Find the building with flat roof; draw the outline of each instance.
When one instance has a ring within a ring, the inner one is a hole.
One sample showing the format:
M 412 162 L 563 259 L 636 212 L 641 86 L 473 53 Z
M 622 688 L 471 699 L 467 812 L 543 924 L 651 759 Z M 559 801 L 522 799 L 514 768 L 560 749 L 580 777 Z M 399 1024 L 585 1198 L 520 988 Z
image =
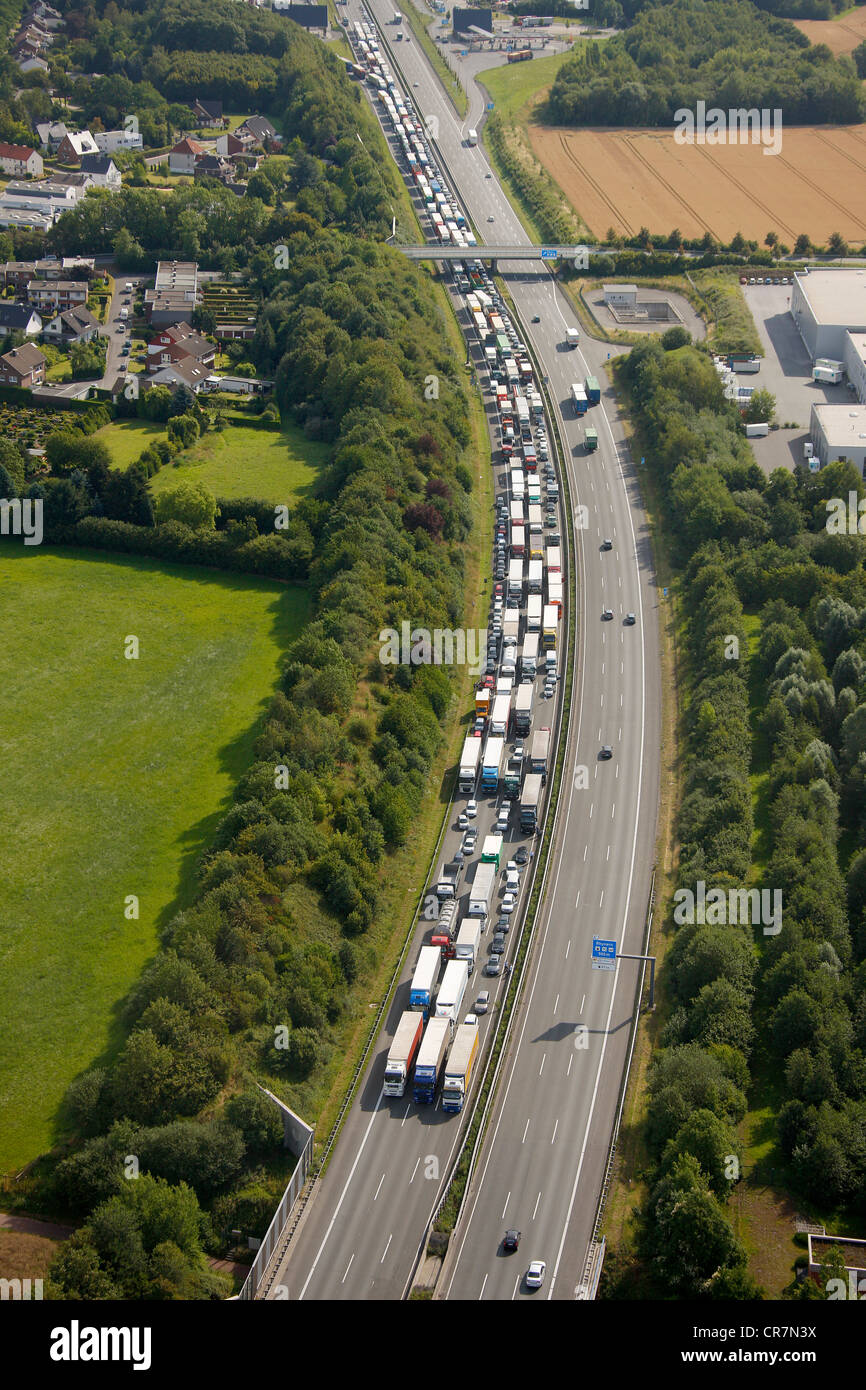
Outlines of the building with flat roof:
M 843 356 L 842 360 L 844 364 L 850 388 L 858 401 L 866 403 L 866 333 L 855 333 L 847 332 L 845 336 Z
M 158 262 L 154 288 L 145 290 L 145 311 L 150 322 L 156 327 L 166 326 L 178 323 L 190 323 L 198 300 L 198 287 L 197 262 Z
M 816 404 L 812 406 L 810 422 L 810 437 L 822 467 L 841 459 L 846 459 L 853 463 L 863 476 L 866 459 L 866 404 Z
M 636 307 L 638 289 L 635 284 L 607 284 L 603 286 L 604 304 L 632 309 Z
M 866 332 L 866 272 L 853 269 L 824 269 L 794 276 L 790 311 L 812 361 L 820 357 L 844 360 L 844 340 L 846 332 Z

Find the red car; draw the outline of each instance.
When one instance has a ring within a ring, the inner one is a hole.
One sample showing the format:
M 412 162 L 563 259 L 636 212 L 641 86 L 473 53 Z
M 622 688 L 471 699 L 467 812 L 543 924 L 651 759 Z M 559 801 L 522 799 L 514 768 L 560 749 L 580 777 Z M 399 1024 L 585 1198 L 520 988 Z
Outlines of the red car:
M 476 689 L 480 690 L 487 689 L 491 690 L 495 688 L 495 677 L 492 675 L 485 675 L 477 685 Z

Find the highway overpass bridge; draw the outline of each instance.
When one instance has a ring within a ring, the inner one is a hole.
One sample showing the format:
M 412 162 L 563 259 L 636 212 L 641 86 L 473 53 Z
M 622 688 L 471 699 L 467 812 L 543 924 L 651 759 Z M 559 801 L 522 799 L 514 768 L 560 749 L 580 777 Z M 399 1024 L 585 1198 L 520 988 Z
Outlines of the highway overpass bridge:
M 440 264 L 477 259 L 491 262 L 494 272 L 499 261 L 570 261 L 579 269 L 589 269 L 590 248 L 584 245 L 568 246 L 503 245 L 491 244 L 462 247 L 428 244 L 395 246 L 408 258 L 416 261 L 431 260 Z

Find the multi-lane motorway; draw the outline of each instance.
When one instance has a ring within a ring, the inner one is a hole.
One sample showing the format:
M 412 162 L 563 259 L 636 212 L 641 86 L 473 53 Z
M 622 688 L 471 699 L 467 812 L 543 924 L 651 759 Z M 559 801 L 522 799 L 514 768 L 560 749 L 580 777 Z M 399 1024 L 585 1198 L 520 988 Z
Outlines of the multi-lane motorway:
M 565 328 L 576 321 L 551 276 L 522 265 L 499 267 L 546 379 L 559 424 L 576 521 L 577 571 L 572 587 L 578 622 L 572 729 L 547 894 L 537 921 L 531 966 L 493 1117 L 436 1296 L 452 1298 L 574 1297 L 583 1270 L 624 1066 L 638 965 L 625 960 L 611 973 L 590 969 L 591 937 L 616 938 L 623 952 L 641 952 L 656 829 L 660 703 L 657 606 L 648 531 L 614 403 L 605 385 L 606 346 L 584 339 L 577 351 L 565 348 Z M 385 1029 L 328 1169 L 269 1288 L 268 1297 L 398 1299 L 403 1295 L 459 1134 L 456 1117 L 381 1097 Z M 466 130 L 480 123 L 484 100 L 474 87 L 466 121 L 457 119 L 421 49 L 414 42 L 390 47 L 467 212 L 486 241 L 520 245 L 529 241 L 480 148 L 465 145 Z M 584 453 L 582 422 L 571 414 L 570 383 L 593 373 L 603 382 L 602 404 L 592 410 L 600 449 Z M 547 1274 L 540 1293 L 528 1293 L 523 1278 L 529 1259 L 545 1260 Z M 374 0 L 367 6 L 388 41 L 393 7 Z M 519 1253 L 503 1257 L 500 1244 L 506 1225 L 523 1231 Z M 348 18 L 363 19 L 360 0 L 349 0 Z M 612 744 L 612 759 L 599 760 L 600 745 Z

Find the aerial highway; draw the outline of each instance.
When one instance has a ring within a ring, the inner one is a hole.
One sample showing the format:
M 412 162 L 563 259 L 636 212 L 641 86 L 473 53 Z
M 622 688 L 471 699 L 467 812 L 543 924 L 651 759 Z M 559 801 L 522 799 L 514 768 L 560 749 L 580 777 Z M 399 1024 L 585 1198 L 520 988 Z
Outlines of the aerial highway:
M 570 577 L 578 621 L 572 723 L 547 895 L 535 926 L 535 947 L 496 1106 L 436 1296 L 454 1298 L 575 1297 L 590 1239 L 628 1044 L 638 964 L 625 960 L 611 973 L 590 968 L 591 937 L 614 939 L 622 952 L 641 952 L 656 829 L 660 703 L 657 602 L 647 525 L 615 404 L 605 386 L 606 346 L 583 339 L 577 349 L 566 346 L 566 330 L 576 319 L 549 273 L 523 263 L 498 265 L 547 385 L 562 439 L 576 524 L 577 572 Z M 403 1006 L 394 1004 L 326 1173 L 268 1287 L 265 1297 L 396 1299 L 403 1297 L 460 1132 L 454 1115 L 382 1096 L 383 1059 Z M 468 117 L 458 120 L 420 48 L 413 42 L 390 45 L 389 59 L 396 62 L 452 184 L 482 239 L 508 246 L 529 241 L 479 147 L 466 144 L 466 130 L 479 126 L 484 99 L 473 87 Z M 584 451 L 585 418 L 574 418 L 570 384 L 593 374 L 602 382 L 602 402 L 592 410 L 599 450 Z M 373 13 L 385 47 L 394 6 L 353 1 L 342 12 L 354 21 Z M 525 1268 L 532 1259 L 544 1260 L 547 1270 L 540 1291 L 526 1289 Z M 500 1246 L 506 1226 L 523 1231 L 519 1253 L 504 1257 Z M 478 798 L 478 838 L 491 828 L 496 809 Z M 500 988 L 477 970 L 464 1007 L 482 987 Z M 417 953 L 412 950 L 404 977 L 407 982 Z M 482 1031 L 492 1027 L 493 1013 L 481 1019 Z M 455 848 L 460 835 L 449 827 L 448 838 Z

